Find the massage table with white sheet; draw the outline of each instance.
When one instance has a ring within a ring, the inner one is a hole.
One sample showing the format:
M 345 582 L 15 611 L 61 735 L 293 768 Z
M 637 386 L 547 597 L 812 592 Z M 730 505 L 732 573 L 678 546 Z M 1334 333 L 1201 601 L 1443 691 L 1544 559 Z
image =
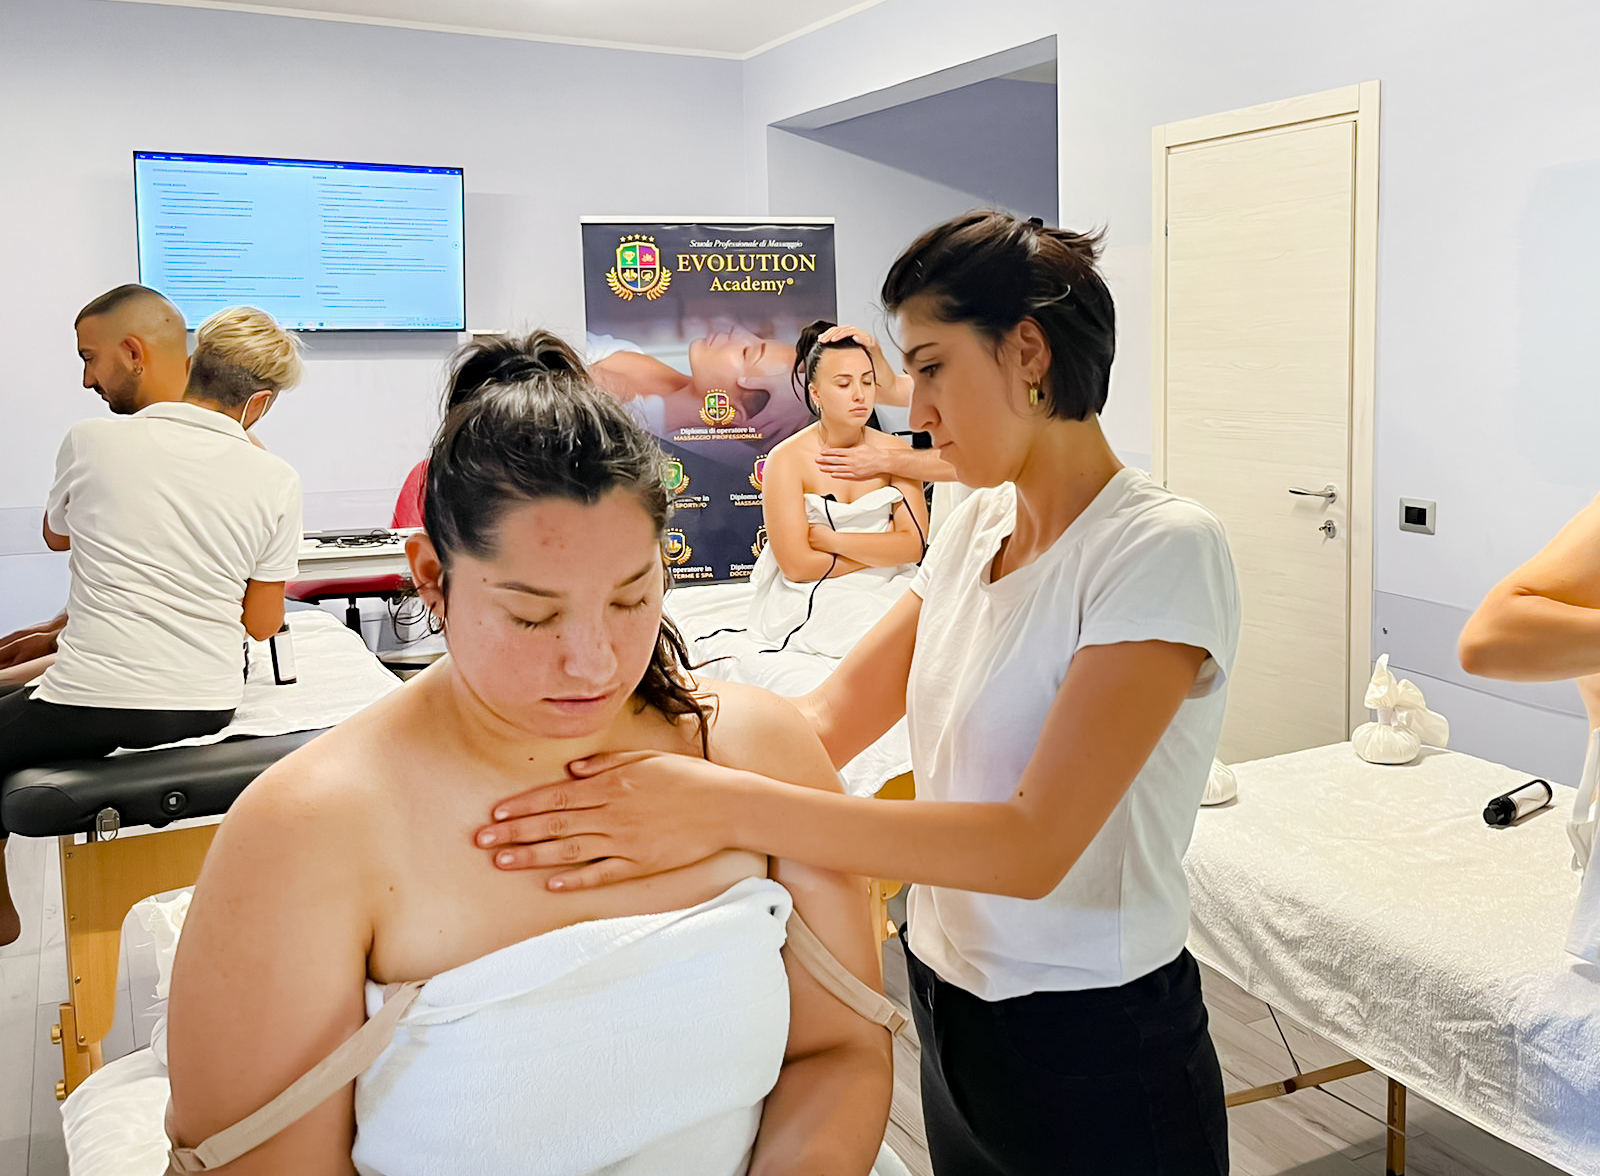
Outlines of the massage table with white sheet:
M 717 629 L 744 627 L 756 589 L 748 582 L 725 583 L 672 588 L 666 595 L 665 611 L 689 644 L 692 663 L 702 678 L 744 681 L 787 697 L 800 696 L 816 688 L 838 664 L 837 659 L 791 650 L 754 652 L 758 643 L 750 642 L 735 671 L 715 656 L 722 649 L 714 634 Z M 880 794 L 890 782 L 904 776 L 907 795 L 911 768 L 908 738 L 904 719 L 840 771 L 846 793 L 862 797 Z
M 321 610 L 288 613 L 298 672 L 296 684 L 275 686 L 266 645 L 252 642 L 250 675 L 232 723 L 216 734 L 163 748 L 22 770 L 0 782 L 5 825 L 15 835 L 57 838 L 60 855 L 70 1000 L 61 1005 L 58 1041 L 62 1048 L 64 1080 L 57 1087 L 58 1098 L 67 1096 L 101 1065 L 101 1042 L 113 1025 L 122 923 L 131 906 L 146 896 L 193 884 L 222 814 L 256 775 L 319 733 L 381 697 L 400 683 L 369 652 L 358 636 Z
M 1185 865 L 1193 898 L 1189 947 L 1200 960 L 1351 1054 L 1357 1061 L 1230 1096 L 1230 1104 L 1284 1094 L 1371 1068 L 1390 1078 L 1390 1171 L 1404 1170 L 1404 1098 L 1406 1087 L 1461 1118 L 1571 1173 L 1600 1174 L 1600 971 L 1562 950 L 1580 885 L 1565 827 L 1574 791 L 1557 785 L 1553 804 L 1510 828 L 1489 828 L 1480 815 L 1487 801 L 1529 780 L 1528 774 L 1460 754 L 1425 748 L 1419 761 L 1400 767 L 1369 765 L 1342 744 L 1236 765 L 1238 798 L 1228 805 L 1201 810 Z

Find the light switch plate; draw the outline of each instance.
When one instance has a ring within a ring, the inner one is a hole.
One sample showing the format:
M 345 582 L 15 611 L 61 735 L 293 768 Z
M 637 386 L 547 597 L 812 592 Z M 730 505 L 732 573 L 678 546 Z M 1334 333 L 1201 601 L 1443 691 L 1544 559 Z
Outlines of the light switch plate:
M 1401 498 L 1400 504 L 1399 526 L 1401 530 L 1431 535 L 1435 533 L 1436 502 L 1431 501 Z

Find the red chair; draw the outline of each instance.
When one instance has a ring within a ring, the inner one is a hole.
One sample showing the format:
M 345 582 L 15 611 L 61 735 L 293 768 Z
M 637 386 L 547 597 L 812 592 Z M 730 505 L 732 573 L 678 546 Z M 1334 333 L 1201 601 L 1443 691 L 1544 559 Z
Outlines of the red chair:
M 314 605 L 330 599 L 346 599 L 345 623 L 355 632 L 361 633 L 361 616 L 358 599 L 371 598 L 393 601 L 411 586 L 407 575 L 387 574 L 366 577 L 291 581 L 285 587 L 285 599 Z M 428 462 L 424 460 L 410 470 L 397 499 L 391 525 L 394 529 L 422 527 L 422 495 Z
M 290 581 L 285 587 L 285 599 L 314 605 L 326 600 L 343 598 L 347 600 L 345 624 L 356 633 L 361 634 L 361 613 L 357 601 L 362 598 L 395 600 L 410 587 L 409 577 L 397 574 L 368 577 L 322 580 Z

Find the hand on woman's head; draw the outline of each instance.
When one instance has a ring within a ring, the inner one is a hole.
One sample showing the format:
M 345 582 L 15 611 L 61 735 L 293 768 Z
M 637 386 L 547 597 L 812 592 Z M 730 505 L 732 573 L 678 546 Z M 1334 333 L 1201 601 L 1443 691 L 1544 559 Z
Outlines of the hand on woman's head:
M 858 327 L 844 324 L 834 326 L 823 332 L 818 338 L 817 343 L 822 346 L 847 340 L 852 341 L 871 352 L 881 351 L 878 341 L 869 333 Z

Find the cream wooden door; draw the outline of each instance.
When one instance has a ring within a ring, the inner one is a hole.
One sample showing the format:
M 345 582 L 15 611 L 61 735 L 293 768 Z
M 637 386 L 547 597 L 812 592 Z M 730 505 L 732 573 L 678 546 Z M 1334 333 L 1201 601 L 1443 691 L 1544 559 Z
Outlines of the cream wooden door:
M 1354 469 L 1352 412 L 1357 356 L 1357 123 L 1353 117 L 1302 121 L 1164 145 L 1164 235 L 1158 404 L 1162 410 L 1157 468 L 1173 490 L 1207 505 L 1226 526 L 1240 573 L 1244 624 L 1218 758 L 1237 762 L 1345 740 L 1351 727 L 1353 678 L 1365 679 L 1365 654 L 1352 661 L 1352 542 L 1367 543 L 1365 472 Z M 1371 615 L 1366 598 L 1353 602 Z

